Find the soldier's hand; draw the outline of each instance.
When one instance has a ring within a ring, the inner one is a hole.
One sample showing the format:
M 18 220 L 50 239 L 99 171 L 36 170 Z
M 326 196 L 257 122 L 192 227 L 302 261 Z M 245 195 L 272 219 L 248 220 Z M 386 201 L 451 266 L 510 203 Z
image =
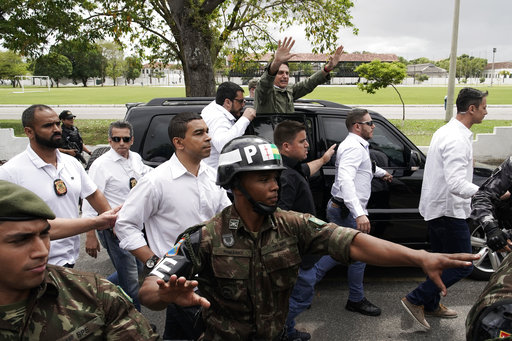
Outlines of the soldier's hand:
M 462 253 L 458 254 L 451 254 L 429 253 L 423 250 L 419 251 L 426 254 L 421 257 L 421 266 L 423 270 L 427 275 L 438 287 L 441 291 L 442 296 L 446 296 L 447 290 L 441 278 L 442 271 L 449 268 L 465 267 L 470 266 L 472 261 L 479 259 L 481 255 L 475 254 Z
M 172 275 L 167 283 L 161 279 L 157 279 L 156 282 L 159 286 L 158 295 L 160 296 L 160 300 L 165 302 L 177 304 L 181 306 L 187 306 L 200 305 L 205 308 L 210 308 L 210 302 L 205 298 L 198 295 L 194 292 L 194 288 L 198 286 L 198 282 L 194 280 L 188 280 L 184 277 L 177 277 L 176 275 Z
M 482 225 L 486 235 L 487 241 L 487 246 L 495 252 L 501 250 L 510 252 L 510 248 L 507 243 L 511 242 L 508 239 L 508 235 L 500 229 L 498 223 L 492 220 L 486 220 Z
M 100 230 L 108 229 L 109 228 L 113 228 L 115 225 L 119 210 L 123 207 L 120 204 L 119 206 L 112 209 L 104 212 L 96 217 L 95 218 L 95 223 L 94 225 L 95 229 Z

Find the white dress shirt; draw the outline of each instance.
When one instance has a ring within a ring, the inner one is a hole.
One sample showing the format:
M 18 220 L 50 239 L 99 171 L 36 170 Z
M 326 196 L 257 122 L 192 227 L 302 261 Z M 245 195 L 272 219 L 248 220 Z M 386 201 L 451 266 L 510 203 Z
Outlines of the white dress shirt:
M 186 170 L 174 153 L 172 158 L 144 176 L 141 180 L 130 192 L 120 212 L 115 227 L 115 231 L 120 241 L 120 247 L 131 251 L 147 245 L 142 232 L 143 222 L 145 226 L 149 247 L 158 257 L 162 257 L 174 244 L 179 234 L 189 227 L 198 224 L 211 218 L 231 203 L 227 196 L 226 191 L 215 184 L 216 179 L 212 168 L 201 161 L 197 177 Z
M 449 122 L 434 133 L 427 155 L 419 207 L 420 213 L 426 221 L 444 216 L 462 219 L 468 218 L 471 210 L 470 205 L 471 196 L 477 192 L 478 186 L 472 183 L 473 167 L 472 132 L 457 119 L 453 118 Z
M 89 175 L 96 184 L 101 192 L 102 191 L 111 207 L 114 208 L 124 203 L 130 191 L 130 178 L 134 178 L 138 181 L 146 174 L 154 169 L 144 164 L 139 154 L 129 150 L 129 158 L 124 158 L 112 148 L 94 161 L 89 170 Z M 82 208 L 83 216 L 86 217 L 96 216 L 98 214 L 86 200 Z
M 241 116 L 238 120 L 228 111 L 222 106 L 213 101 L 202 110 L 201 115 L 209 129 L 209 135 L 211 138 L 211 144 L 212 146 L 210 156 L 204 160 L 209 166 L 213 168 L 216 175 L 218 164 L 219 156 L 222 149 L 227 143 L 236 137 L 242 136 L 250 123 L 249 119 L 243 116 Z
M 373 177 L 371 161 L 368 148 L 369 144 L 365 139 L 353 133 L 349 133 L 343 142 L 339 145 L 336 158 L 336 170 L 335 179 L 331 191 L 332 196 L 338 199 L 342 199 L 347 207 L 350 211 L 354 219 L 360 216 L 368 214 L 366 208 L 371 192 L 371 181 Z M 375 176 L 382 177 L 386 174 L 386 171 L 376 166 Z
M 58 218 L 77 218 L 79 214 L 78 203 L 80 198 L 84 199 L 95 192 L 97 188 L 93 181 L 89 178 L 82 165 L 72 156 L 57 151 L 57 168 L 45 162 L 34 152 L 29 144 L 24 152 L 17 155 L 0 168 L 0 179 L 15 183 L 29 189 L 43 199 Z M 78 258 L 80 246 L 79 235 L 51 241 L 51 245 L 48 263 L 56 265 L 74 264 Z M 68 192 L 60 197 L 55 193 L 54 182 L 57 178 L 64 181 Z

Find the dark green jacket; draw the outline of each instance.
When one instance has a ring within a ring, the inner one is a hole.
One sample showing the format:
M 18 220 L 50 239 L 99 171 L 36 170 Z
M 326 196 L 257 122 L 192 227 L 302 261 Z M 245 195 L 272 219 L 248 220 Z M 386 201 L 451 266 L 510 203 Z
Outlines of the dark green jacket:
M 283 89 L 274 86 L 273 84 L 275 77 L 268 74 L 268 69 L 263 74 L 259 82 L 255 92 L 254 105 L 257 113 L 294 113 L 294 101 L 306 95 L 314 90 L 319 85 L 324 83 L 330 79 L 330 75 L 324 76 L 322 69 L 305 80 L 293 85 L 290 85 Z

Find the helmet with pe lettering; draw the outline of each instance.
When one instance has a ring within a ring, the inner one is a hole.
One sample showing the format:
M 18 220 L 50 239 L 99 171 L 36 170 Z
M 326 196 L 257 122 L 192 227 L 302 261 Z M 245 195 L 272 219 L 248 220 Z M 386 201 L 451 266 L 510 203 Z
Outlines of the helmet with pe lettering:
M 226 144 L 222 150 L 219 159 L 219 163 L 217 175 L 217 184 L 227 189 L 231 188 L 233 180 L 236 174 L 243 172 L 255 171 L 276 170 L 280 171 L 285 169 L 278 148 L 267 140 L 257 136 L 247 135 L 235 138 Z

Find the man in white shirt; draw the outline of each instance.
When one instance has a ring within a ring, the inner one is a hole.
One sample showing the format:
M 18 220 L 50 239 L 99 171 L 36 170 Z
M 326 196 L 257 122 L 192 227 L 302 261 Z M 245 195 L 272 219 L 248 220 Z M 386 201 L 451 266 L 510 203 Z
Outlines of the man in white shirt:
M 104 194 L 111 206 L 115 207 L 123 204 L 131 190 L 142 177 L 153 169 L 143 163 L 139 154 L 130 150 L 133 140 L 133 127 L 128 121 L 116 121 L 109 124 L 108 139 L 111 149 L 96 159 L 92 164 L 88 174 L 98 187 Z M 139 288 L 138 281 L 138 265 L 142 268 L 142 263 L 137 264 L 137 260 L 130 252 L 120 248 L 118 239 L 114 234 L 112 229 L 108 229 L 97 232 L 101 242 L 106 249 L 116 270 L 108 279 L 112 282 L 119 285 L 132 299 L 135 306 L 140 312 L 140 305 L 137 297 Z M 83 203 L 83 217 L 96 216 L 96 212 L 88 202 Z
M 232 82 L 224 82 L 218 86 L 215 100 L 204 108 L 200 114 L 208 127 L 212 146 L 210 156 L 204 160 L 207 164 L 213 168 L 216 173 L 218 162 L 220 152 L 226 143 L 237 137 L 242 136 L 250 123 L 256 116 L 256 111 L 252 108 L 246 108 L 241 116 L 241 112 L 245 105 L 244 90 L 238 85 Z
M 215 171 L 201 160 L 209 156 L 211 148 L 207 125 L 199 115 L 194 113 L 180 113 L 171 120 L 169 127 L 169 136 L 175 152 L 170 159 L 142 178 L 130 192 L 121 210 L 115 227 L 115 231 L 120 241 L 120 247 L 130 251 L 144 264 L 147 273 L 153 268 L 157 261 L 165 255 L 175 243 L 178 236 L 187 228 L 207 220 L 231 204 L 224 189 L 216 185 Z M 174 312 L 168 307 L 164 339 L 189 339 L 190 335 L 179 334 L 181 328 L 170 316 Z M 147 243 L 142 230 L 145 224 Z
M 381 178 L 386 181 L 392 181 L 392 175 L 371 163 L 368 140 L 372 138 L 375 126 L 367 110 L 355 108 L 348 113 L 345 123 L 349 133 L 337 150 L 335 180 L 331 189 L 332 199 L 328 202 L 327 213 L 328 220 L 341 226 L 354 228 L 364 233 L 369 233 L 371 228 L 366 208 L 371 192 L 371 182 L 374 176 Z M 353 262 L 348 268 L 349 295 L 346 306 L 347 310 L 370 316 L 379 316 L 382 310 L 367 300 L 364 294 L 363 281 L 366 263 L 360 262 Z M 317 282 L 325 276 L 326 272 L 339 263 L 329 256 L 323 256 L 315 266 L 317 273 Z
M 471 209 L 470 205 L 471 197 L 478 191 L 478 186 L 472 183 L 473 173 L 473 154 L 472 147 L 473 133 L 469 130 L 473 124 L 480 124 L 487 113 L 486 100 L 488 93 L 472 88 L 463 88 L 459 93 L 456 101 L 457 109 L 457 116 L 434 133 L 427 155 L 419 207 L 419 211 L 427 223 L 432 252 L 454 253 L 467 252 L 472 252 L 469 228 L 465 220 L 470 216 Z M 430 326 L 424 316 L 447 318 L 457 318 L 457 312 L 440 304 L 440 293 L 431 280 L 427 277 L 426 281 L 420 284 L 417 288 L 402 299 L 402 304 L 406 310 L 422 328 L 429 330 Z M 472 272 L 472 267 L 445 270 L 441 277 L 445 285 L 449 287 L 467 276 Z
M 78 218 L 79 214 L 78 203 L 80 198 L 85 198 L 98 213 L 107 212 L 97 218 L 83 219 L 58 219 L 51 221 L 52 231 L 50 235 L 52 240 L 48 263 L 61 266 L 73 267 L 78 257 L 80 244 L 78 233 L 87 232 L 86 251 L 91 255 L 96 255 L 99 243 L 94 232 L 95 228 L 108 225 L 113 226 L 116 217 L 115 213 L 107 213 L 110 207 L 106 199 L 89 177 L 80 163 L 73 157 L 59 152 L 57 148 L 61 145 L 62 139 L 61 123 L 56 112 L 46 105 L 32 105 L 22 113 L 22 122 L 25 134 L 29 137 L 29 144 L 26 150 L 16 156 L 0 167 L 0 179 L 21 185 L 35 193 L 45 201 L 59 218 Z M 54 229 L 61 226 L 66 230 L 65 235 L 59 234 L 54 234 Z M 68 237 L 56 240 L 63 236 Z

